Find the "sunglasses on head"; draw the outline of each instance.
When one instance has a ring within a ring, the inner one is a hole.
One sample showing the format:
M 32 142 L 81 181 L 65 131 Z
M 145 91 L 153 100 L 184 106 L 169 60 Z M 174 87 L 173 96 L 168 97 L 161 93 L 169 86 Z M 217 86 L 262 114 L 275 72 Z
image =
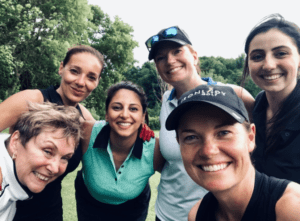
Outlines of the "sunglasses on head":
M 160 33 L 149 38 L 145 43 L 148 50 L 149 51 L 156 42 L 158 42 L 163 39 L 173 38 L 174 37 L 179 33 L 180 29 L 178 27 L 174 26 L 166 29 L 161 32 L 163 33 Z

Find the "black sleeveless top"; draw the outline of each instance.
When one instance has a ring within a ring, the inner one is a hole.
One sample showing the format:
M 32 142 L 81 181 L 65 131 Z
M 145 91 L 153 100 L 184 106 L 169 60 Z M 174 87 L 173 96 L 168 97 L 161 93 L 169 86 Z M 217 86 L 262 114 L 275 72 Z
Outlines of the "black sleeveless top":
M 64 177 L 69 173 L 75 170 L 78 166 L 82 157 L 82 151 L 79 143 L 79 145 L 74 154 L 70 160 L 69 160 L 67 168 L 64 174 L 62 175 L 54 181 L 47 185 L 41 193 L 35 194 L 31 200 L 21 201 L 17 201 L 17 209 L 14 221 L 32 221 L 57 220 L 62 220 L 62 209 L 61 186 L 61 182 Z M 51 86 L 49 88 L 41 90 L 45 101 L 58 104 L 63 105 L 63 102 L 60 96 L 56 91 L 57 87 Z M 76 106 L 81 115 L 82 115 L 79 105 Z
M 256 170 L 255 179 L 255 184 L 253 193 L 245 212 L 241 221 L 276 221 L 275 206 L 277 202 L 281 197 L 290 181 L 267 176 L 267 175 L 260 173 Z M 216 221 L 215 215 L 218 204 L 217 200 L 211 192 L 208 192 L 204 197 L 198 209 L 196 217 L 196 221 Z

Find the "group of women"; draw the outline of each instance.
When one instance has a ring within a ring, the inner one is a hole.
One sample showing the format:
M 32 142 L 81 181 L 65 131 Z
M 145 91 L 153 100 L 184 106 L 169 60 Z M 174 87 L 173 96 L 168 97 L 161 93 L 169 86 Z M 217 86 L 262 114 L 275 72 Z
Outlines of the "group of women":
M 159 140 L 152 137 L 152 131 L 143 126 L 147 116 L 147 103 L 144 90 L 129 82 L 122 82 L 112 86 L 107 93 L 105 121 L 95 122 L 91 114 L 80 103 L 97 87 L 104 64 L 103 57 L 99 52 L 89 46 L 77 46 L 69 50 L 59 69 L 61 84 L 57 88 L 52 86 L 44 90 L 28 90 L 17 93 L 0 104 L 1 117 L 0 122 L 0 130 L 17 125 L 19 117 L 28 111 L 27 102 L 40 103 L 48 101 L 66 106 L 76 107 L 81 116 L 83 133 L 81 143 L 73 153 L 68 155 L 68 165 L 63 175 L 49 184 L 38 194 L 31 190 L 26 182 L 21 181 L 18 169 L 15 174 L 19 183 L 28 187 L 30 194 L 34 193 L 32 200 L 18 201 L 16 214 L 13 220 L 62 220 L 61 181 L 66 174 L 74 170 L 82 158 L 83 170 L 78 172 L 75 183 L 78 220 L 146 220 L 150 195 L 148 179 L 156 171 L 162 172 L 155 208 L 156 220 L 166 221 L 171 220 L 186 220 L 189 215 L 189 220 L 234 220 L 256 220 L 252 217 L 255 207 L 247 208 L 248 203 L 256 205 L 257 201 L 251 197 L 259 185 L 279 185 L 276 199 L 269 200 L 269 194 L 265 197 L 269 204 L 265 217 L 272 220 L 297 220 L 299 213 L 293 208 L 300 203 L 299 185 L 288 181 L 300 182 L 297 172 L 300 168 L 299 158 L 300 150 L 297 146 L 300 134 L 298 106 L 300 97 L 297 77 L 300 65 L 300 30 L 296 25 L 277 15 L 269 18 L 253 29 L 247 38 L 245 48 L 246 58 L 244 72 L 244 76 L 250 75 L 253 80 L 263 91 L 255 99 L 242 87 L 216 82 L 209 78 L 201 78 L 198 57 L 187 34 L 177 26 L 164 29 L 146 41 L 150 60 L 154 59 L 157 70 L 162 79 L 174 88 L 163 95 L 160 117 L 161 125 Z M 194 106 L 191 110 L 183 108 L 185 99 L 195 97 Z M 206 95 L 200 102 L 190 91 L 196 88 Z M 219 101 L 212 100 L 220 96 L 210 96 L 214 90 L 226 95 Z M 8 154 L 12 165 L 18 166 L 17 158 Z M 250 161 L 249 152 L 253 152 L 255 170 Z M 40 180 L 47 179 L 42 175 L 33 171 Z M 2 178 L 5 182 L 7 174 L 2 170 Z M 269 178 L 261 173 L 279 178 Z M 267 208 L 265 204 L 257 204 L 263 208 Z M 20 131 L 17 127 L 9 132 Z M 172 118 L 173 112 L 179 115 Z M 250 124 L 252 117 L 255 125 Z M 0 218 L 3 213 L 0 207 Z M 63 144 L 57 145 L 63 149 Z M 7 145 L 7 152 L 11 153 Z

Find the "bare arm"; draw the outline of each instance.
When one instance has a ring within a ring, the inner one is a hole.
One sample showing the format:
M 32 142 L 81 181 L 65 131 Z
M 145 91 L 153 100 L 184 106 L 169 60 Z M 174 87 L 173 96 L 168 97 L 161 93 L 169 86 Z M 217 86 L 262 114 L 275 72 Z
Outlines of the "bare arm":
M 200 200 L 193 206 L 188 215 L 188 221 L 194 221 L 196 220 L 196 216 L 198 211 L 198 209 L 201 203 L 202 199 Z
M 287 187 L 281 198 L 280 198 L 276 204 L 275 210 L 276 214 L 276 221 L 300 221 L 300 185 L 293 182 L 291 182 Z
M 90 110 L 86 110 L 88 109 L 86 108 L 81 104 L 79 104 L 79 106 L 82 112 L 83 116 L 86 121 L 94 121 L 95 123 L 95 120 L 92 115 L 89 111 Z
M 163 167 L 165 163 L 165 160 L 161 153 L 159 143 L 159 138 L 155 138 L 156 140 L 155 144 L 154 157 L 153 163 L 154 165 L 154 170 L 160 172 L 161 172 Z
M 252 115 L 252 111 L 254 106 L 255 100 L 251 94 L 245 89 L 239 86 L 235 85 L 230 85 L 234 90 L 238 96 L 239 97 L 243 100 L 245 106 L 248 112 L 250 122 L 253 122 Z
M 83 136 L 81 140 L 81 144 L 83 156 L 85 154 L 88 148 L 89 143 L 92 131 L 95 121 L 85 121 L 84 123 L 83 121 L 82 128 L 82 136 Z
M 23 113 L 27 111 L 28 111 L 28 107 L 27 102 L 40 103 L 42 103 L 44 100 L 42 93 L 38 90 L 26 90 L 15 94 L 11 96 L 4 101 L 0 104 L 0 114 L 1 112 L 0 121 L 0 131 L 2 131 L 7 128 L 12 127 L 17 121 L 19 116 Z

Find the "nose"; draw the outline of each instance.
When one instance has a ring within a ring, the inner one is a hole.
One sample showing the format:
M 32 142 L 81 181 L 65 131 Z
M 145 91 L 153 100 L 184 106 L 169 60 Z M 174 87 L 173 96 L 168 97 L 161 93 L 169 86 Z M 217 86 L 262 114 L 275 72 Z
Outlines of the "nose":
M 123 108 L 120 114 L 121 117 L 123 118 L 127 118 L 129 114 L 129 110 L 127 108 Z
M 78 75 L 78 76 L 76 80 L 76 84 L 80 86 L 84 86 L 85 84 L 85 78 L 83 74 L 82 74 Z
M 198 152 L 200 156 L 200 157 L 209 158 L 219 153 L 219 149 L 217 143 L 212 139 L 208 139 L 210 138 L 203 140 L 202 146 L 199 150 Z
M 48 163 L 47 168 L 51 173 L 53 175 L 55 175 L 59 173 L 60 171 L 60 160 L 55 158 L 52 158 L 54 159 L 50 159 L 52 160 Z
M 175 57 L 172 53 L 168 53 L 167 58 L 168 63 L 170 63 L 170 64 L 175 62 Z
M 275 69 L 276 67 L 276 63 L 275 59 L 271 56 L 270 55 L 266 55 L 266 56 L 263 63 L 263 69 L 268 71 L 271 70 Z

